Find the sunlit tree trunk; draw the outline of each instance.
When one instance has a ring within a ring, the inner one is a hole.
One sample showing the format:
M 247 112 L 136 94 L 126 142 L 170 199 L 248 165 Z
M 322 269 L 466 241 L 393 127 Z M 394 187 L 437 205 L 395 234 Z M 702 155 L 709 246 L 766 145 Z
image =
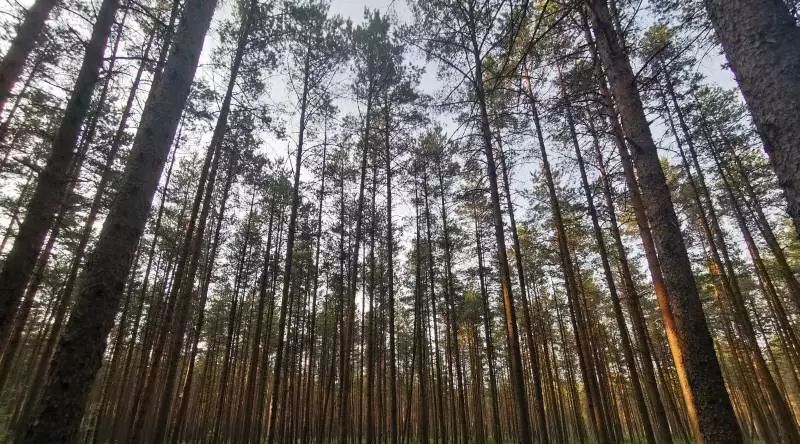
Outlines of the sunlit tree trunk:
M 696 439 L 700 442 L 741 442 L 741 433 L 726 390 L 693 276 L 686 249 L 657 152 L 636 86 L 635 79 L 628 57 L 620 44 L 619 37 L 610 22 L 607 0 L 592 0 L 587 3 L 591 12 L 592 23 L 598 49 L 621 120 L 625 136 L 631 146 L 648 218 L 651 223 L 653 238 L 661 264 L 661 271 L 669 298 L 669 306 L 674 324 L 676 340 L 673 349 L 675 364 L 685 381 L 684 396 L 689 408 Z M 668 329 L 673 326 L 665 322 Z

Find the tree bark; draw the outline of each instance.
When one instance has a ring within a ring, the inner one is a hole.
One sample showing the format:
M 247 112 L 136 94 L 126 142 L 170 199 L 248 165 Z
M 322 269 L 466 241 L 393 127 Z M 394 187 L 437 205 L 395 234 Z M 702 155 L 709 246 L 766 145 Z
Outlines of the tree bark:
M 796 230 L 800 235 L 800 147 L 797 142 L 800 138 L 800 115 L 797 111 L 800 107 L 800 30 L 784 2 L 773 0 L 704 0 L 704 4 L 736 77 L 738 84 L 752 114 L 755 124 L 788 202 L 788 213 L 793 220 Z

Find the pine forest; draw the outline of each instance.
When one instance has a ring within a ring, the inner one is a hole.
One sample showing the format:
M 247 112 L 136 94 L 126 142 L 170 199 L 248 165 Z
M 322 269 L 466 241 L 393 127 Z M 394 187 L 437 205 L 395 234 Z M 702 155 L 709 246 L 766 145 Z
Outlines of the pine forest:
M 800 443 L 800 0 L 0 0 L 0 444 L 188 443 L 487 444 L 677 444 Z

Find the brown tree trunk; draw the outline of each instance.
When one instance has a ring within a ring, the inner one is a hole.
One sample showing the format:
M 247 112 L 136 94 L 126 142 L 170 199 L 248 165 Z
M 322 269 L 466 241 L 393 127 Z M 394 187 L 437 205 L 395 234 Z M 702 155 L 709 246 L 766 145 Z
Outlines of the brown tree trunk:
M 604 195 L 610 222 L 610 228 L 616 249 L 620 267 L 620 272 L 623 282 L 625 298 L 641 358 L 641 364 L 643 376 L 642 384 L 647 394 L 653 413 L 652 417 L 655 427 L 655 433 L 659 443 L 671 443 L 670 431 L 666 411 L 659 392 L 654 370 L 652 353 L 649 343 L 649 336 L 646 323 L 639 300 L 639 295 L 634 284 L 627 255 L 622 240 L 618 225 L 612 191 L 599 143 L 596 139 L 596 134 L 593 127 L 591 129 L 593 137 L 598 168 L 600 169 Z
M 321 181 L 319 193 L 319 204 L 317 212 L 317 229 L 315 237 L 314 270 L 311 310 L 311 317 L 309 329 L 309 343 L 308 372 L 305 396 L 306 401 L 303 424 L 303 428 L 301 436 L 303 443 L 308 443 L 310 439 L 311 427 L 311 412 L 317 407 L 312 405 L 314 378 L 315 355 L 316 353 L 315 341 L 317 317 L 316 318 L 317 304 L 317 297 L 319 289 L 319 281 L 320 257 L 322 233 L 322 226 L 323 222 L 322 218 L 325 196 L 325 186 L 327 170 L 327 149 L 328 145 L 327 132 L 327 121 L 326 119 L 323 140 L 323 149 L 322 158 Z
M 528 83 L 529 101 L 541 155 L 542 169 L 546 182 L 558 249 L 561 268 L 564 278 L 571 320 L 576 342 L 580 367 L 584 382 L 591 421 L 595 432 L 596 438 L 602 442 L 608 442 L 609 438 L 606 433 L 606 424 L 602 410 L 601 396 L 598 385 L 593 361 L 591 357 L 591 345 L 588 335 L 588 329 L 579 298 L 578 286 L 567 237 L 545 144 L 536 102 Z
M 195 328 L 195 335 L 188 358 L 188 366 L 183 384 L 180 390 L 182 394 L 179 398 L 171 440 L 172 444 L 179 444 L 181 437 L 181 433 L 184 426 L 191 397 L 195 362 L 198 351 L 198 345 L 205 318 L 205 306 L 209 292 L 209 287 L 213 274 L 217 251 L 219 246 L 221 231 L 224 221 L 227 203 L 231 186 L 235 178 L 238 161 L 238 153 L 232 153 L 229 163 L 227 176 L 217 214 L 217 222 L 211 242 L 211 246 L 206 258 L 206 264 L 200 292 L 201 296 L 198 317 Z
M 492 142 L 492 136 L 486 101 L 487 97 L 484 82 L 484 70 L 474 9 L 475 5 L 469 2 L 469 32 L 473 62 L 472 66 L 475 97 L 479 108 L 480 116 L 480 129 L 482 148 L 487 164 L 488 186 L 489 184 L 497 253 L 501 292 L 504 309 L 506 337 L 508 345 L 511 384 L 513 389 L 517 428 L 517 441 L 521 444 L 529 444 L 533 436 L 531 425 L 524 375 L 511 279 L 506 247 L 505 246 L 505 235 L 498 183 L 497 170 Z
M 570 103 L 565 103 L 566 111 L 566 117 L 569 129 L 571 140 L 573 144 L 589 213 L 592 223 L 595 239 L 600 257 L 605 279 L 607 284 L 617 325 L 619 330 L 623 355 L 631 377 L 631 384 L 642 424 L 644 428 L 646 441 L 650 443 L 671 441 L 668 436 L 666 438 L 659 436 L 659 442 L 655 439 L 654 428 L 651 422 L 643 392 L 627 326 L 622 309 L 616 285 L 608 256 L 607 248 L 601 227 L 587 175 L 580 146 L 578 142 L 576 130 Z M 569 100 L 564 91 L 565 101 Z
M 350 361 L 355 325 L 355 311 L 358 276 L 359 253 L 362 236 L 363 213 L 365 202 L 364 196 L 366 179 L 367 163 L 370 144 L 371 119 L 375 85 L 369 80 L 365 120 L 362 143 L 362 150 L 360 171 L 359 194 L 355 218 L 356 223 L 353 234 L 353 248 L 350 258 L 349 281 L 346 287 L 346 300 L 342 301 L 346 310 L 342 332 L 342 340 L 339 364 L 340 379 L 339 402 L 339 444 L 346 444 L 348 429 L 348 420 L 350 381 Z
M 478 275 L 481 294 L 482 312 L 482 319 L 486 344 L 487 366 L 489 379 L 490 399 L 492 415 L 492 437 L 495 442 L 501 442 L 503 438 L 500 425 L 500 417 L 498 401 L 498 394 L 495 370 L 495 360 L 494 345 L 492 335 L 492 319 L 489 307 L 489 296 L 487 291 L 484 273 L 483 250 L 480 230 L 479 217 L 476 209 L 474 216 L 477 255 L 478 259 Z
M 191 241 L 188 253 L 189 262 L 186 269 L 178 268 L 172 296 L 176 298 L 176 314 L 173 325 L 167 325 L 173 335 L 167 347 L 166 355 L 173 358 L 169 363 L 165 377 L 166 384 L 161 393 L 160 404 L 154 429 L 153 442 L 162 443 L 167 437 L 170 416 L 177 378 L 179 358 L 190 313 L 195 279 L 198 270 L 202 243 L 215 188 L 218 167 L 222 153 L 222 144 L 227 128 L 228 117 L 230 113 L 233 91 L 242 61 L 255 9 L 252 1 L 241 24 L 226 91 L 212 137 L 207 155 L 214 157 L 206 182 L 202 180 L 198 188 L 198 198 L 204 191 L 203 208 L 197 220 L 196 233 L 190 220 L 187 239 Z M 228 158 L 232 168 L 231 173 L 235 173 L 235 167 L 238 161 L 238 153 L 235 149 Z M 197 213 L 193 207 L 193 214 Z
M 688 388 L 684 393 L 697 441 L 713 443 L 720 442 L 733 443 L 740 442 L 742 437 L 724 382 L 702 307 L 686 249 L 658 155 L 636 86 L 636 81 L 627 55 L 620 44 L 619 37 L 611 25 L 607 0 L 592 0 L 587 3 L 591 11 L 594 32 L 600 54 L 622 122 L 622 126 L 627 140 L 633 148 L 633 160 L 638 172 L 648 218 L 652 223 L 653 235 L 667 292 L 670 296 L 669 307 L 673 316 L 678 349 L 673 351 L 676 366 L 686 379 Z
M 733 158 L 737 173 L 747 197 L 745 204 L 755 216 L 756 224 L 772 254 L 787 286 L 791 297 L 797 309 L 800 309 L 800 284 L 794 272 L 788 263 L 786 256 L 777 239 L 764 213 L 760 197 L 753 187 L 748 177 L 749 173 L 743 165 L 735 147 L 722 129 L 717 127 L 717 132 L 722 141 L 727 153 Z
M 499 133 L 497 137 L 500 157 L 502 180 L 512 238 L 512 243 L 515 259 L 516 270 L 518 277 L 520 289 L 520 299 L 522 303 L 523 321 L 527 343 L 530 355 L 530 370 L 533 381 L 533 394 L 535 407 L 537 439 L 544 443 L 549 443 L 549 438 L 544 401 L 543 389 L 539 364 L 539 347 L 538 342 L 534 340 L 532 332 L 532 323 L 530 315 L 525 272 L 523 263 L 524 259 L 520 244 L 513 203 L 511 195 L 509 175 L 506 157 L 502 148 Z
M 34 60 L 27 76 L 15 98 L 14 102 L 0 125 L 0 152 L 2 152 L 2 159 L 0 159 L 0 172 L 5 172 L 8 165 L 8 159 L 13 149 L 14 143 L 13 139 L 9 144 L 4 146 L 3 142 L 16 113 L 26 97 L 29 89 L 34 79 L 40 72 L 45 60 L 45 52 L 49 50 L 49 44 L 43 50 L 41 54 Z M 5 241 L 5 237 L 0 245 L 0 251 L 4 251 Z

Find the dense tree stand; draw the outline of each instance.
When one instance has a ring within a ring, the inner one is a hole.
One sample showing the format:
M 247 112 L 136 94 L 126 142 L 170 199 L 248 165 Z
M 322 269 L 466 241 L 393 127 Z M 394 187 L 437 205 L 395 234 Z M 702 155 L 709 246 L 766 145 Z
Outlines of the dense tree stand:
M 0 234 L 0 441 L 18 443 L 290 443 L 390 444 L 745 443 L 800 442 L 800 131 L 800 13 L 794 1 L 455 0 L 379 2 L 355 13 L 347 0 L 32 1 L 9 4 L 0 22 Z M 716 82 L 728 76 L 737 80 L 728 90 Z M 728 64 L 708 63 L 714 53 L 724 55 Z

